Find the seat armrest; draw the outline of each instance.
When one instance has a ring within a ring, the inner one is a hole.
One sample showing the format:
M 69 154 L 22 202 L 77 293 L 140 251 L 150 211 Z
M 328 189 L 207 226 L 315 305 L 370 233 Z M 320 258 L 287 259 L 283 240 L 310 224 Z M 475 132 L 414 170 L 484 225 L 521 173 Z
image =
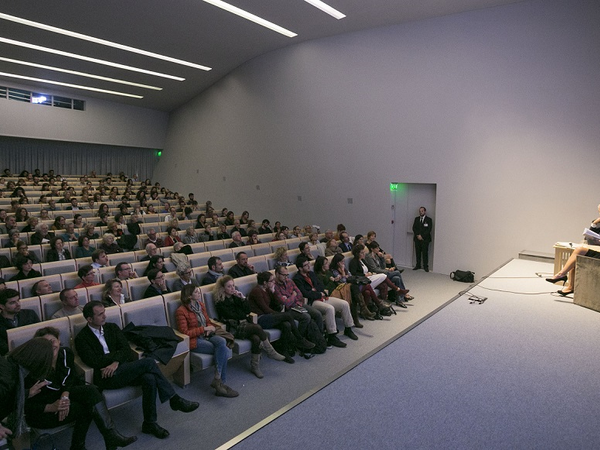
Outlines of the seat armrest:
M 82 375 L 86 383 L 93 384 L 93 377 L 94 369 L 84 363 L 78 355 L 75 355 L 74 359 L 75 367 L 76 372 L 80 375 Z

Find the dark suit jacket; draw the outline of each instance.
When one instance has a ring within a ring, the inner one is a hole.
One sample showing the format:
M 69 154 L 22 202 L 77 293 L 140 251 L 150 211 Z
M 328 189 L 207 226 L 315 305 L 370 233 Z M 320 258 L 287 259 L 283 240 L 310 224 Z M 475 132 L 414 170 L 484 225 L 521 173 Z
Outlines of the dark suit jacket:
M 339 247 L 342 251 L 343 252 L 347 252 L 351 251 L 353 246 L 352 243 L 348 242 L 347 244 L 343 242 L 342 241 L 339 245 Z
M 359 259 L 355 257 L 351 261 L 350 259 L 349 267 L 349 271 L 351 275 L 356 276 L 365 276 L 365 273 L 363 269 Z
M 102 379 L 100 369 L 104 368 L 116 361 L 123 363 L 136 359 L 124 334 L 119 327 L 115 324 L 107 322 L 104 326 L 104 337 L 107 343 L 110 353 L 105 354 L 99 340 L 87 325 L 79 332 L 75 338 L 75 346 L 78 354 L 81 358 L 83 362 L 94 369 L 94 384 L 98 384 Z
M 425 242 L 431 242 L 432 220 L 429 216 L 425 216 L 423 224 L 421 222 L 420 215 L 414 219 L 413 227 L 412 228 L 414 236 L 414 240 L 417 241 L 417 235 L 421 235 Z
M 143 297 L 144 299 L 148 298 L 165 294 L 170 292 L 168 288 L 163 292 L 158 289 L 152 284 L 151 283 L 145 291 Z

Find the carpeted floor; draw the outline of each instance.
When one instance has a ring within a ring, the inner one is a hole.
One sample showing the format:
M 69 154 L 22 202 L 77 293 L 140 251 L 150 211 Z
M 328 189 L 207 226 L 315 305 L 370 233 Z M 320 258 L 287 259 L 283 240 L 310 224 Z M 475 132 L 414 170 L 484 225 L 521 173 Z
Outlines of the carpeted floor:
M 551 294 L 556 288 L 536 276 L 536 272 L 552 273 L 552 264 L 514 260 L 471 290 L 473 294 L 489 298 L 482 304 L 470 303 L 466 294 L 320 391 L 235 446 L 236 449 L 348 448 L 465 449 L 590 449 L 600 447 L 600 429 L 597 418 L 600 413 L 600 360 L 597 353 L 600 334 L 600 314 L 572 304 L 571 300 Z

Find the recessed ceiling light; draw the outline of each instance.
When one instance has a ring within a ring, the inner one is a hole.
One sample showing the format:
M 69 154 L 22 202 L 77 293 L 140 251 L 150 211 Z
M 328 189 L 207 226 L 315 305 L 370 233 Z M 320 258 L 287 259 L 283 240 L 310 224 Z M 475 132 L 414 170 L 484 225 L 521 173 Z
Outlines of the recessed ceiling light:
M 314 6 L 328 14 L 339 20 L 340 19 L 341 19 L 347 16 L 346 15 L 337 10 L 320 0 L 304 0 L 308 3 Z
M 174 63 L 190 67 L 207 71 L 212 69 L 206 66 L 170 57 L 124 45 L 110 41 L 63 29 L 10 15 L 2 13 L 0 13 L 0 19 L 4 19 L 10 21 L 60 34 L 114 48 Z
M 237 7 L 229 4 L 221 0 L 202 0 L 205 2 L 246 19 L 269 29 L 291 38 L 297 36 L 297 34 L 280 26 Z
M 185 78 L 139 68 L 104 60 L 98 59 L 63 51 L 14 40 L 0 37 L 0 42 L 50 53 L 104 65 L 122 69 L 161 77 L 171 79 L 178 81 L 184 81 Z
M 38 82 L 45 83 L 67 87 L 78 89 L 110 94 L 115 95 L 129 97 L 138 99 L 142 99 L 143 96 L 115 91 L 108 90 L 86 86 L 44 79 L 26 76 L 15 74 L 0 72 L 0 76 L 20 79 L 25 80 Z
M 50 70 L 65 73 L 111 82 L 133 86 L 153 90 L 162 90 L 163 88 L 117 79 L 71 70 L 25 61 L 8 58 L 0 57 L 0 61 L 5 61 L 11 63 L 18 64 Z

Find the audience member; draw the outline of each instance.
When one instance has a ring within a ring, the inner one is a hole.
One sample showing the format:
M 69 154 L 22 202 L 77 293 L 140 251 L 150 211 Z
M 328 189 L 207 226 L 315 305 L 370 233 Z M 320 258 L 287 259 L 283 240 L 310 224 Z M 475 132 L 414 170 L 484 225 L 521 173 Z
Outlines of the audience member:
M 83 312 L 83 308 L 79 302 L 79 298 L 77 292 L 73 289 L 68 288 L 61 291 L 59 297 L 62 303 L 62 308 L 53 314 L 51 318 L 55 319 L 75 315 Z
M 233 278 L 229 276 L 224 276 L 216 282 L 213 292 L 213 297 L 219 320 L 225 323 L 227 331 L 233 334 L 236 339 L 247 339 L 251 341 L 251 372 L 258 378 L 264 378 L 260 367 L 261 349 L 265 350 L 268 357 L 282 362 L 286 358 L 277 352 L 272 346 L 268 338 L 268 335 L 261 326 L 251 321 L 250 312 L 250 306 L 241 292 L 236 289 Z
M 26 279 L 30 279 L 38 277 L 41 277 L 41 273 L 33 269 L 33 263 L 30 257 L 28 257 L 18 254 L 13 259 L 13 263 L 19 271 L 16 275 L 11 278 L 10 281 L 17 281 Z
M 222 261 L 219 257 L 211 256 L 207 263 L 208 267 L 208 271 L 202 280 L 201 285 L 203 286 L 216 283 L 216 282 L 220 277 L 224 276 L 224 273 Z
M 140 262 L 145 261 L 149 261 L 150 259 L 158 254 L 158 247 L 154 244 L 150 243 L 145 246 L 145 248 L 147 255 L 140 260 Z
M 7 330 L 23 326 L 40 322 L 40 319 L 34 310 L 26 309 L 21 308 L 19 292 L 13 289 L 5 289 L 0 292 L 0 356 L 5 355 L 8 351 L 8 345 Z
M 64 248 L 64 242 L 62 237 L 57 236 L 52 238 L 50 242 L 50 248 L 46 255 L 46 261 L 49 262 L 62 261 L 66 260 L 71 259 L 71 255 L 68 249 Z
M 167 273 L 168 272 L 164 264 L 164 257 L 161 255 L 157 254 L 152 257 L 143 273 L 143 276 L 147 276 L 150 271 L 154 269 L 157 269 L 163 273 Z
M 237 278 L 249 275 L 255 274 L 254 266 L 249 264 L 248 263 L 248 255 L 244 252 L 239 252 L 236 256 L 236 264 L 229 269 L 228 274 L 233 278 Z
M 164 244 L 162 238 L 158 237 L 157 236 L 156 230 L 154 228 L 150 228 L 147 232 L 148 239 L 145 241 L 144 245 L 146 246 L 149 244 L 154 244 L 156 247 L 160 248 L 164 246 Z
M 133 301 L 127 297 L 123 291 L 123 285 L 121 281 L 117 278 L 113 278 L 106 282 L 102 291 L 102 303 L 105 307 L 109 307 L 116 306 L 127 303 Z
M 227 367 L 228 359 L 234 344 L 233 335 L 224 336 L 220 326 L 213 323 L 207 313 L 200 289 L 188 283 L 181 291 L 181 304 L 175 314 L 178 330 L 190 337 L 190 352 L 214 355 L 215 363 L 215 372 L 211 387 L 215 389 L 215 395 L 230 398 L 239 396 L 237 392 L 225 384 L 227 377 Z
M 159 438 L 163 439 L 169 436 L 169 432 L 157 424 L 156 399 L 157 392 L 161 403 L 169 400 L 171 409 L 176 411 L 191 412 L 198 408 L 199 404 L 195 402 L 191 402 L 179 397 L 159 369 L 153 358 L 144 358 L 132 360 L 131 349 L 125 336 L 118 326 L 106 321 L 105 307 L 99 302 L 93 301 L 86 304 L 83 311 L 84 316 L 88 322 L 88 326 L 82 329 L 75 338 L 75 344 L 77 351 L 83 362 L 94 369 L 94 382 L 100 389 L 113 389 L 131 385 L 142 385 L 143 398 L 142 403 L 144 420 L 141 431 Z
M 46 244 L 50 242 L 50 239 L 54 237 L 54 233 L 49 232 L 49 228 L 47 224 L 42 222 L 38 224 L 36 228 L 36 232 L 30 237 L 30 241 L 32 245 Z
M 231 236 L 232 240 L 232 241 L 228 247 L 231 248 L 243 247 L 244 245 L 241 234 L 239 231 L 234 231 Z
M 137 274 L 131 267 L 129 263 L 125 262 L 119 262 L 115 267 L 115 277 L 122 281 L 125 280 L 133 279 L 137 278 Z
M 179 277 L 173 284 L 172 288 L 174 293 L 182 290 L 185 285 L 191 284 L 195 286 L 199 286 L 196 280 L 193 276 L 192 268 L 186 265 L 182 266 L 178 266 L 176 272 Z
M 31 289 L 31 292 L 32 296 L 39 296 L 43 295 L 52 294 L 53 292 L 52 286 L 50 284 L 47 280 L 42 280 L 35 282 Z
M 92 262 L 91 266 L 95 269 L 97 269 L 108 266 L 108 257 L 106 251 L 102 249 L 96 249 L 92 254 L 91 259 L 92 257 Z
M 153 297 L 158 295 L 162 295 L 170 292 L 166 285 L 164 273 L 157 269 L 153 269 L 148 272 L 147 276 L 150 284 L 144 293 L 142 298 L 148 298 Z
M 95 281 L 95 270 L 93 265 L 85 265 L 80 267 L 77 273 L 82 282 L 75 286 L 74 289 L 86 288 L 96 286 L 100 284 Z

